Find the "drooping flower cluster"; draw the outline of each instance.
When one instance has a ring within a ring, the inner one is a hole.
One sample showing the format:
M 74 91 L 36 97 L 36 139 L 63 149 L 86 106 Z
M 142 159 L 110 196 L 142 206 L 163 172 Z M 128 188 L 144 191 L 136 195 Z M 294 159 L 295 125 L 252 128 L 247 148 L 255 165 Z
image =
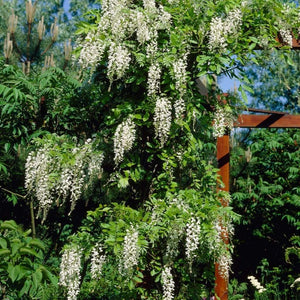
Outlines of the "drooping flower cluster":
M 284 43 L 291 47 L 293 46 L 293 37 L 291 31 L 291 29 L 286 24 L 282 23 L 281 22 L 279 32 L 282 39 Z
M 116 43 L 111 43 L 110 47 L 108 51 L 108 69 L 107 74 L 108 78 L 112 81 L 115 79 L 120 79 L 124 75 L 128 68 L 130 64 L 131 58 L 129 50 L 124 46 L 115 44 Z
M 241 9 L 237 8 L 232 11 L 230 11 L 225 19 L 223 19 L 220 17 L 216 17 L 212 18 L 210 26 L 209 38 L 208 45 L 209 50 L 213 51 L 214 50 L 219 50 L 222 52 L 226 51 L 227 43 L 227 37 L 230 35 L 235 35 L 239 30 L 242 23 L 242 14 Z
M 224 251 L 224 252 L 220 254 L 217 260 L 218 269 L 219 273 L 223 278 L 227 280 L 229 277 L 229 273 L 232 263 L 232 258 L 229 252 L 230 251 Z
M 129 273 L 132 271 L 133 267 L 138 265 L 139 254 L 140 250 L 138 244 L 138 237 L 139 235 L 138 230 L 131 226 L 131 228 L 126 230 L 126 234 L 124 240 L 123 252 L 122 259 L 122 266 L 120 266 L 121 272 L 125 270 L 125 273 Z
M 151 39 L 151 30 L 148 25 L 149 21 L 148 16 L 143 13 L 139 11 L 138 11 L 136 15 L 136 24 L 137 30 L 136 35 L 137 33 L 137 39 L 140 44 L 143 44 Z
M 114 155 L 115 153 L 114 160 L 116 164 L 118 164 L 123 161 L 125 151 L 128 151 L 132 149 L 135 139 L 136 134 L 135 123 L 131 120 L 133 119 L 129 118 L 127 119 L 117 126 L 116 131 L 114 135 Z
M 80 281 L 81 277 L 80 273 L 81 267 L 81 260 L 82 250 L 77 247 L 73 247 L 71 248 L 67 248 L 64 252 L 62 256 L 61 264 L 60 265 L 60 269 L 59 284 L 67 289 L 67 300 L 76 300 L 79 292 Z
M 62 204 L 69 198 L 71 203 L 70 213 L 74 209 L 78 200 L 87 189 L 91 188 L 95 180 L 102 172 L 103 154 L 93 150 L 91 140 L 87 140 L 85 144 L 81 146 L 76 146 L 72 144 L 73 148 L 72 151 L 69 151 L 69 144 L 63 143 L 67 148 L 68 154 L 63 154 L 67 149 L 57 147 L 57 140 L 53 144 L 47 143 L 35 152 L 33 151 L 28 155 L 25 167 L 25 188 L 34 195 L 38 203 L 38 216 L 43 213 L 42 222 L 46 219 L 48 211 L 54 202 L 57 201 L 57 205 Z M 60 204 L 58 200 L 62 200 Z
M 174 283 L 173 277 L 171 273 L 171 267 L 167 266 L 162 270 L 162 274 L 163 292 L 163 300 L 170 300 L 174 299 L 175 281 Z
M 178 119 L 182 117 L 182 115 L 185 111 L 185 103 L 183 99 L 184 96 L 186 92 L 187 78 L 187 72 L 186 74 L 187 66 L 187 55 L 186 53 L 183 57 L 177 60 L 173 63 L 174 76 L 175 82 L 175 87 L 178 92 L 180 98 L 176 100 L 174 104 L 175 113 L 175 117 Z
M 226 130 L 230 130 L 233 128 L 234 122 L 234 118 L 230 109 L 226 107 L 224 108 L 217 106 L 214 116 L 213 123 L 213 136 L 216 137 L 222 137 L 226 132 Z
M 49 153 L 50 149 L 48 147 L 44 147 L 36 153 L 32 152 L 28 155 L 25 166 L 25 188 L 30 192 L 35 193 L 39 206 L 39 211 L 43 211 L 43 220 L 46 216 L 48 211 L 52 205 L 53 199 L 51 192 L 52 188 L 49 175 L 53 171 L 54 162 Z
M 148 96 L 152 96 L 158 93 L 159 91 L 160 86 L 160 82 L 161 70 L 158 63 L 153 63 L 149 68 L 148 74 L 147 87 L 147 92 Z
M 108 48 L 108 77 L 111 81 L 122 78 L 128 68 L 132 58 L 127 47 L 125 41 L 135 35 L 139 44 L 151 43 L 151 41 L 156 40 L 158 34 L 157 31 L 170 28 L 171 20 L 171 15 L 161 6 L 156 6 L 155 1 L 151 0 L 143 1 L 143 8 L 137 9 L 130 1 L 122 0 L 103 0 L 101 7 L 101 17 L 94 35 L 87 35 L 86 39 L 79 44 L 82 48 L 80 56 L 80 62 L 84 68 L 90 64 L 89 59 L 94 62 L 95 58 L 101 60 L 103 52 Z M 105 39 L 106 44 L 102 43 Z M 91 53 L 95 51 L 94 55 Z
M 196 255 L 195 252 L 198 248 L 200 241 L 200 230 L 201 232 L 200 220 L 194 217 L 192 217 L 186 227 L 186 248 L 185 252 L 188 260 L 191 266 L 193 260 Z
M 172 106 L 170 101 L 165 97 L 161 97 L 156 100 L 156 104 L 154 112 L 154 122 L 156 137 L 159 137 L 158 138 L 160 142 L 162 148 L 166 142 L 168 138 L 171 126 L 172 116 Z
M 103 250 L 100 244 L 96 244 L 92 251 L 91 258 L 91 275 L 94 280 L 99 280 L 102 274 L 103 265 L 104 265 L 106 259 L 106 255 L 104 253 L 103 255 Z
M 262 292 L 266 291 L 266 287 L 265 289 L 258 280 L 253 276 L 248 276 L 248 278 L 251 283 L 258 291 L 258 293 L 264 293 Z
M 103 54 L 105 50 L 105 46 L 104 42 L 96 38 L 96 34 L 92 32 L 89 32 L 85 39 L 84 43 L 77 45 L 82 47 L 82 50 L 80 51 L 79 62 L 82 66 L 83 68 L 87 68 L 89 66 L 96 66 L 102 58 Z

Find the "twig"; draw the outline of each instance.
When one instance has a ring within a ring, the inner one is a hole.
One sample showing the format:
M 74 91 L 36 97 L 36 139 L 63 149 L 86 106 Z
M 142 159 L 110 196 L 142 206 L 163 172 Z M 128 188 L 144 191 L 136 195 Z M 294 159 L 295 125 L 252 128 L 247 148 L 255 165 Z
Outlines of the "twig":
M 11 191 L 7 189 L 2 187 L 1 185 L 0 187 L 2 190 L 14 195 L 18 196 L 24 199 L 26 199 L 26 194 L 25 196 Z

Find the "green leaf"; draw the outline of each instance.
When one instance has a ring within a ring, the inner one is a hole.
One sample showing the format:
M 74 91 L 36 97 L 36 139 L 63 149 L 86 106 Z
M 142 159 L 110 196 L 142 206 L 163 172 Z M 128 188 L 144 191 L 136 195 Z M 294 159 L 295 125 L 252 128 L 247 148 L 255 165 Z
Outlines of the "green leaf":
M 42 256 L 39 254 L 34 250 L 30 248 L 26 247 L 21 247 L 19 250 L 20 253 L 23 254 L 31 255 L 39 258 Z
M 0 256 L 9 256 L 11 252 L 9 249 L 0 249 Z
M 19 229 L 19 228 L 15 221 L 13 220 L 7 220 L 9 221 L 4 221 L 0 226 L 1 229 L 8 229 L 16 231 L 20 230 Z
M 29 290 L 31 286 L 31 282 L 30 280 L 26 280 L 22 288 L 19 293 L 19 295 L 20 299 L 23 295 L 28 294 Z
M 38 289 L 39 285 L 42 281 L 43 275 L 40 269 L 39 269 L 34 273 L 33 273 L 32 277 L 33 281 L 33 285 L 36 290 Z
M 32 239 L 28 244 L 28 246 L 33 246 L 40 249 L 44 251 L 45 250 L 45 246 L 43 242 L 37 239 Z
M 57 286 L 58 282 L 58 280 L 56 276 L 54 275 L 48 270 L 43 266 L 42 265 L 39 267 L 43 275 L 44 280 L 48 280 L 55 286 Z
M 15 282 L 18 276 L 19 276 L 20 270 L 20 265 L 13 266 L 12 264 L 9 264 L 8 269 L 8 273 L 9 277 L 13 283 L 14 282 Z
M 7 248 L 7 240 L 6 239 L 1 237 L 0 240 L 0 246 L 3 248 Z

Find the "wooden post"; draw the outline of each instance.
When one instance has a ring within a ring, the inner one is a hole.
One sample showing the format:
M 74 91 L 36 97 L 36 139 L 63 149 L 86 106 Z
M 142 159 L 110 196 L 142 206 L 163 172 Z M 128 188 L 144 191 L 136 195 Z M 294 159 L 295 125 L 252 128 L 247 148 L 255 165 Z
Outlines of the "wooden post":
M 227 134 L 217 139 L 217 158 L 219 171 L 218 173 L 220 176 L 224 185 L 223 187 L 218 186 L 218 190 L 221 190 L 229 192 L 229 135 Z M 219 267 L 217 263 L 215 265 L 215 294 L 217 299 L 224 300 L 228 300 L 228 280 L 223 277 L 222 276 L 219 271 Z M 226 232 L 222 237 L 225 244 L 228 244 L 228 236 Z M 223 206 L 228 206 L 228 202 L 224 199 L 220 199 Z

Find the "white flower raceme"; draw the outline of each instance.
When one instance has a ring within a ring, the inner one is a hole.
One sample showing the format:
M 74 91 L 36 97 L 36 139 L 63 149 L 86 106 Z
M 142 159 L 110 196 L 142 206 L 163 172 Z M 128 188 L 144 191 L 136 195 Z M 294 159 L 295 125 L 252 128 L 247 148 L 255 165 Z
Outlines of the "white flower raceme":
M 70 189 L 70 198 L 71 206 L 69 214 L 73 211 L 76 205 L 76 204 L 80 197 L 84 188 L 84 183 L 86 175 L 85 174 L 83 170 L 83 165 L 84 167 L 83 161 L 80 157 L 80 156 L 76 158 L 75 166 L 74 164 L 73 169 L 73 176 L 72 185 Z
M 104 155 L 102 154 L 92 154 L 88 163 L 88 172 L 90 180 L 90 184 L 94 178 L 98 178 L 102 173 L 103 169 L 102 168 L 102 164 L 104 159 Z
M 91 274 L 93 279 L 95 280 L 99 280 L 102 274 L 102 269 L 105 262 L 106 258 L 105 254 L 103 254 L 103 250 L 100 244 L 96 244 L 92 251 L 91 260 Z
M 242 23 L 242 13 L 240 9 L 236 8 L 228 13 L 227 17 L 224 20 L 220 17 L 215 17 L 211 20 L 209 36 L 208 48 L 212 51 L 217 49 L 221 51 L 225 51 L 227 46 L 226 40 L 228 35 L 233 35 L 237 34 L 239 30 Z
M 154 122 L 156 137 L 158 137 L 160 141 L 161 147 L 163 147 L 166 142 L 168 138 L 171 126 L 172 116 L 172 106 L 170 101 L 165 97 L 161 97 L 156 100 L 156 104 L 154 112 Z
M 226 18 L 224 23 L 225 27 L 224 32 L 225 30 L 226 35 L 233 35 L 239 32 L 237 31 L 239 30 L 242 23 L 242 13 L 240 9 L 238 8 L 236 8 L 228 13 L 227 18 Z
M 158 63 L 153 63 L 149 68 L 148 74 L 147 87 L 147 92 L 148 96 L 151 96 L 157 94 L 159 90 L 160 84 L 161 69 L 160 68 Z
M 225 50 L 227 46 L 224 28 L 224 24 L 222 19 L 219 17 L 215 17 L 211 19 L 210 30 L 208 45 L 209 50 L 212 51 L 215 49 L 220 49 L 224 51 Z
M 175 115 L 176 119 L 179 119 L 183 118 L 183 114 L 184 114 L 186 109 L 185 102 L 182 97 L 178 99 L 177 98 L 174 104 Z
M 80 273 L 81 267 L 81 260 L 82 250 L 77 247 L 73 247 L 65 250 L 62 256 L 61 264 L 60 265 L 60 269 L 59 284 L 67 289 L 67 300 L 76 300 L 79 292 L 80 281 L 81 277 Z
M 258 280 L 253 276 L 248 276 L 248 278 L 251 283 L 258 291 L 258 293 L 264 293 L 262 292 L 266 291 L 266 287 L 265 289 Z
M 292 32 L 291 28 L 289 28 L 289 26 L 283 23 L 281 23 L 279 32 L 282 39 L 284 43 L 291 47 L 293 46 L 293 37 L 291 32 Z
M 178 91 L 181 96 L 185 94 L 186 90 L 187 78 L 186 69 L 187 71 L 187 54 L 186 54 L 181 58 L 177 59 L 173 64 L 174 75 L 175 83 L 175 87 Z
M 147 18 L 142 12 L 138 11 L 136 14 L 136 23 L 137 39 L 139 43 L 143 44 L 151 39 L 151 33 L 150 29 L 148 25 Z
M 163 300 L 170 300 L 174 299 L 175 281 L 174 283 L 173 277 L 171 273 L 171 267 L 168 266 L 163 268 L 162 273 L 163 292 Z
M 156 35 L 156 37 L 152 38 L 148 44 L 147 43 L 146 52 L 147 58 L 148 60 L 152 60 L 152 62 L 155 58 L 158 50 L 157 37 Z M 157 31 L 156 34 L 157 35 Z
M 229 251 L 226 251 L 219 255 L 218 259 L 217 260 L 218 270 L 220 274 L 223 278 L 227 280 L 229 278 L 229 274 L 230 268 L 232 264 L 232 259 L 230 254 Z
M 198 248 L 200 241 L 200 233 L 201 229 L 200 224 L 200 220 L 195 218 L 196 217 L 192 217 L 186 227 L 186 248 L 185 252 L 188 260 L 191 266 L 193 260 L 196 255 L 195 252 Z
M 55 165 L 53 159 L 48 155 L 49 150 L 46 146 L 38 151 L 36 155 L 32 152 L 28 155 L 27 160 L 25 166 L 25 187 L 28 191 L 33 192 L 36 196 L 38 203 L 39 209 L 38 216 L 42 211 L 43 215 L 43 221 L 44 221 L 51 206 L 54 200 L 53 196 L 51 195 L 51 191 L 52 187 L 50 181 L 49 175 L 52 171 L 53 166 Z
M 187 66 L 187 55 L 186 53 L 183 57 L 177 60 L 173 63 L 174 78 L 175 82 L 175 87 L 179 94 L 179 99 L 176 100 L 174 104 L 175 114 L 176 119 L 180 119 L 184 113 L 185 111 L 185 103 L 183 99 L 183 95 L 184 96 L 186 92 L 187 76 L 186 72 Z
M 233 128 L 234 120 L 233 116 L 230 110 L 225 108 L 225 109 L 219 106 L 217 106 L 214 117 L 213 122 L 213 136 L 216 137 L 221 137 L 225 134 L 227 129 L 230 130 Z
M 156 27 L 158 30 L 169 29 L 171 25 L 171 14 L 165 11 L 163 6 L 161 4 L 158 9 L 158 23 L 157 21 Z
M 155 0 L 143 0 L 143 4 L 144 8 L 147 12 L 152 12 L 156 10 L 156 5 Z
M 101 60 L 106 47 L 105 43 L 100 40 L 95 33 L 89 32 L 86 38 L 85 39 L 79 46 L 83 46 L 80 52 L 79 61 L 83 68 L 85 68 L 89 66 L 93 66 L 97 65 L 100 60 Z
M 119 79 L 124 76 L 125 73 L 129 67 L 131 59 L 130 53 L 126 47 L 121 45 L 118 45 L 112 42 L 109 49 L 108 54 L 108 64 L 107 69 L 108 67 L 107 75 L 108 73 L 108 78 L 112 81 L 116 79 Z
M 132 24 L 130 16 L 130 10 L 128 10 L 128 1 L 124 0 L 105 0 L 101 2 L 102 16 L 99 24 L 99 28 L 101 32 L 106 34 L 107 32 L 111 33 L 112 38 L 119 41 L 124 39 L 132 27 Z M 127 11 L 127 13 L 123 12 Z
M 138 238 L 139 234 L 137 230 L 132 225 L 131 228 L 126 230 L 126 234 L 124 240 L 123 252 L 122 259 L 123 264 L 122 265 L 122 269 L 127 273 L 132 271 L 133 267 L 138 265 L 139 253 Z
M 58 205 L 63 204 L 69 197 L 71 204 L 70 214 L 71 213 L 82 194 L 94 184 L 96 178 L 100 176 L 102 172 L 102 168 L 103 154 L 96 151 L 93 151 L 91 141 L 87 141 L 84 145 L 76 147 L 70 152 L 67 160 L 61 153 L 65 149 L 55 150 L 50 145 L 45 145 L 36 152 L 32 152 L 28 155 L 25 167 L 25 188 L 34 195 L 37 200 L 38 206 L 38 216 L 42 213 L 43 217 L 42 222 L 46 219 L 48 211 L 56 199 Z M 58 202 L 62 199 L 62 203 Z
M 114 155 L 115 153 L 114 160 L 117 165 L 118 164 L 123 160 L 125 151 L 128 151 L 132 149 L 134 141 L 135 141 L 136 132 L 135 125 L 131 118 L 128 118 L 128 119 L 124 121 L 120 124 L 117 126 L 116 131 L 114 135 Z
M 60 194 L 63 200 L 63 204 L 64 203 L 69 194 L 70 191 L 73 184 L 73 178 L 74 174 L 73 173 L 73 169 L 66 166 L 63 169 L 62 174 L 61 172 L 60 184 L 57 185 L 58 194 Z

